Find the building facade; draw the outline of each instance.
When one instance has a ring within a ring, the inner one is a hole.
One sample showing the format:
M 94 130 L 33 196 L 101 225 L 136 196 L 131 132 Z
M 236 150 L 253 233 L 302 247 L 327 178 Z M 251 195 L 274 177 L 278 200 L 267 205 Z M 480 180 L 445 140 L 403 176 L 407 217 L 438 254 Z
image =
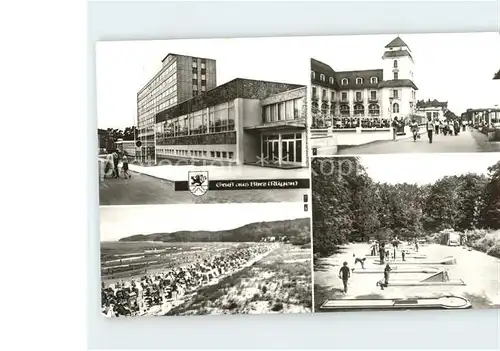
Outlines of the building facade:
M 162 61 L 162 67 L 155 75 L 137 94 L 137 114 L 138 138 L 142 143 L 141 147 L 137 150 L 139 158 L 145 160 L 153 160 L 155 156 L 154 153 L 154 133 L 155 115 L 175 105 L 216 87 L 216 61 L 211 59 L 201 58 L 175 54 L 168 54 Z
M 156 156 L 158 160 L 185 160 L 226 164 L 245 164 L 285 168 L 308 167 L 306 127 L 307 112 L 306 87 L 301 85 L 243 79 L 238 78 L 187 100 L 171 108 L 156 114 Z
M 448 109 L 448 102 L 441 102 L 435 99 L 432 100 L 428 99 L 427 101 L 421 100 L 417 101 L 416 108 L 417 106 L 417 112 L 422 115 L 427 119 L 430 117 L 433 120 L 441 121 L 445 121 L 450 115 L 450 111 Z
M 411 51 L 407 44 L 398 36 L 386 45 L 381 61 L 381 68 L 364 70 L 348 71 L 336 71 L 328 65 L 315 59 L 311 59 L 311 96 L 312 128 L 322 128 L 331 127 L 335 129 L 364 128 L 389 128 L 394 117 L 405 120 L 416 114 L 416 93 L 418 89 L 414 82 L 415 65 Z

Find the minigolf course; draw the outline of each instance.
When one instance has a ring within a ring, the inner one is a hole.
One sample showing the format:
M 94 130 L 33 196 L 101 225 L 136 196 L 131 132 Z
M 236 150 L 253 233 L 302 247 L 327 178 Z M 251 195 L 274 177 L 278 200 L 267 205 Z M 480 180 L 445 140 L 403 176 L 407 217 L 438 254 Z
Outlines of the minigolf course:
M 328 299 L 320 306 L 320 310 L 328 311 L 357 310 L 364 310 L 368 309 L 372 310 L 377 309 L 381 310 L 402 309 L 408 310 L 409 309 L 463 309 L 470 308 L 471 304 L 469 300 L 460 296 L 443 296 L 436 298 L 423 298 L 401 299 Z

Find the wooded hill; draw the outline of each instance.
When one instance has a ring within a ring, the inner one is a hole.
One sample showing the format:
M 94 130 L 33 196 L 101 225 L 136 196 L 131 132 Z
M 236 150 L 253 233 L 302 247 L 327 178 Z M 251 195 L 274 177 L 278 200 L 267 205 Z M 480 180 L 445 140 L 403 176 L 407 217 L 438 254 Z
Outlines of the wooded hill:
M 500 162 L 490 167 L 488 177 L 481 174 L 469 174 L 444 177 L 432 184 L 421 186 L 406 183 L 394 185 L 374 182 L 367 174 L 359 158 L 353 157 L 340 157 L 342 158 L 314 159 L 312 163 L 313 213 L 313 251 L 320 255 L 328 255 L 334 252 L 337 246 L 354 241 L 366 241 L 371 237 L 383 240 L 390 239 L 396 236 L 400 238 L 408 238 L 425 235 L 448 228 L 462 231 L 475 228 L 500 229 Z
M 251 223 L 231 230 L 211 231 L 180 231 L 169 233 L 158 233 L 146 235 L 136 235 L 120 239 L 121 242 L 142 241 L 177 242 L 255 242 L 267 237 L 274 236 L 276 237 L 286 235 L 292 244 L 301 245 L 310 243 L 310 218 L 301 218 L 292 220 Z

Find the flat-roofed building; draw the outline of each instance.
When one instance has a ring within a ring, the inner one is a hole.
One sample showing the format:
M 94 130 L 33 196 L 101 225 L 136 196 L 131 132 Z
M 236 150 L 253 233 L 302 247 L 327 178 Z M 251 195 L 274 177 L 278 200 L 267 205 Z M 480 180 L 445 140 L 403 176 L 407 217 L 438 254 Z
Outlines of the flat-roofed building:
M 306 86 L 301 85 L 238 78 L 185 101 L 171 108 L 156 114 L 156 152 L 157 160 L 185 160 L 225 164 L 246 164 L 285 168 L 308 167 L 307 139 L 306 134 L 307 117 Z

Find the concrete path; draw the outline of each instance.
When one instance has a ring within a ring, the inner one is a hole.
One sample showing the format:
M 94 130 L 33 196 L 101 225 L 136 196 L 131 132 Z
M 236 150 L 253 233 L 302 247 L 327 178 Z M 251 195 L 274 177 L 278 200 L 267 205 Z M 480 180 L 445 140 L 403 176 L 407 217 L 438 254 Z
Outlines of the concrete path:
M 432 144 L 430 144 L 426 134 L 422 134 L 421 139 L 417 139 L 417 141 L 413 141 L 413 138 L 407 138 L 394 141 L 388 141 L 376 142 L 369 144 L 339 150 L 338 155 L 376 154 L 409 153 L 459 153 L 482 152 L 495 152 L 500 151 L 500 143 L 496 142 L 488 142 L 485 135 L 475 130 L 471 131 L 460 132 L 459 135 L 446 136 L 442 134 L 434 135 Z

